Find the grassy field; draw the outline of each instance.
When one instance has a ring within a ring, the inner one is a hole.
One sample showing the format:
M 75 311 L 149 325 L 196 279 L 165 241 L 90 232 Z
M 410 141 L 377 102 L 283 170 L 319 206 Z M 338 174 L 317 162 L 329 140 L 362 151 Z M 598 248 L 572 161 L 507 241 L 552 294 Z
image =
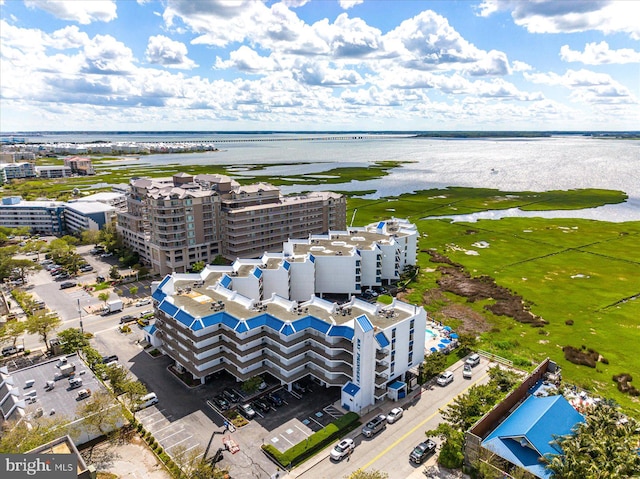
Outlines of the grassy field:
M 529 200 L 530 193 L 519 193 L 516 200 L 511 192 L 503 201 L 496 191 L 488 198 L 488 190 L 455 189 L 449 190 L 447 198 L 437 198 L 442 192 L 431 191 L 400 197 L 396 201 L 351 199 L 349 209 L 358 207 L 356 224 L 371 222 L 389 215 L 388 207 L 393 205 L 394 215 L 415 220 L 421 233 L 419 260 L 421 272 L 406 299 L 424 305 L 432 316 L 454 327 L 461 327 L 463 322 L 477 321 L 481 348 L 523 364 L 530 360 L 539 361 L 548 356 L 561 365 L 565 379 L 618 402 L 629 412 L 640 418 L 640 401 L 618 392 L 612 379 L 612 375 L 627 372 L 640 379 L 640 359 L 638 355 L 640 340 L 640 222 L 614 223 L 573 219 L 512 218 L 465 223 L 434 219 L 420 219 L 454 208 L 467 212 L 487 203 L 489 208 Z M 503 316 L 497 316 L 483 308 L 493 300 L 469 302 L 464 298 L 445 292 L 437 292 L 438 265 L 430 261 L 429 249 L 433 249 L 462 265 L 472 276 L 489 275 L 500 285 L 510 289 L 531 305 L 531 310 L 549 323 L 543 328 L 533 328 Z M 540 210 L 549 205 L 579 205 L 615 199 L 620 193 L 591 191 L 538 193 Z M 594 348 L 609 364 L 599 362 L 595 369 L 570 363 L 563 358 L 562 346 Z M 572 319 L 573 325 L 565 324 Z

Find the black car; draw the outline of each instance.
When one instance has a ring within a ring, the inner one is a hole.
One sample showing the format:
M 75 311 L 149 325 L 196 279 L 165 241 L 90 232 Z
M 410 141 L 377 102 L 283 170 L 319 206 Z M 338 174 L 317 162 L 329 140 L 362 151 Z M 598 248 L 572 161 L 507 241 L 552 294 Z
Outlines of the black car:
M 129 322 L 135 321 L 135 317 L 131 315 L 125 315 L 120 318 L 120 323 L 123 324 Z
M 112 355 L 108 356 L 103 356 L 102 359 L 103 364 L 106 364 L 110 362 L 117 361 L 118 361 L 118 356 L 116 355 Z
M 230 388 L 226 388 L 222 393 L 224 398 L 233 403 L 236 403 L 240 401 L 240 397 L 234 390 Z
M 253 408 L 263 413 L 268 413 L 271 409 L 269 403 L 265 400 L 261 398 L 256 400 L 252 403 Z
M 271 405 L 275 407 L 279 407 L 283 405 L 283 400 L 280 396 L 275 393 L 270 393 L 267 397 L 267 399 Z
M 221 395 L 223 394 L 219 394 L 213 398 L 213 401 L 217 408 L 221 410 L 222 411 L 229 409 L 230 405 L 228 401 Z
M 60 289 L 66 289 L 71 288 L 76 286 L 76 283 L 74 282 L 65 282 L 61 284 L 60 285 Z
M 413 450 L 410 455 L 410 460 L 415 463 L 420 464 L 426 460 L 429 456 L 435 452 L 436 448 L 436 443 L 430 439 L 425 442 L 421 443 L 417 446 Z

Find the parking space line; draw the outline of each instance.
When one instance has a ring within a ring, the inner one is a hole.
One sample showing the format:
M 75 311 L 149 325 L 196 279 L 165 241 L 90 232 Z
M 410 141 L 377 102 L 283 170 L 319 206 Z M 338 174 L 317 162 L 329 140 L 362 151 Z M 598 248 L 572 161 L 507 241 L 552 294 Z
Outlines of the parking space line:
M 165 429 L 166 429 L 173 426 L 172 422 L 171 424 L 170 422 L 168 425 L 159 429 L 154 432 L 154 434 L 158 434 L 159 433 Z
M 177 434 L 184 432 L 184 429 L 180 429 L 180 430 L 173 433 L 159 440 L 161 441 L 165 441 L 169 438 Z M 191 437 L 191 436 L 192 435 L 188 436 Z
M 324 427 L 321 423 L 317 421 L 310 416 L 308 416 L 308 418 L 315 422 L 317 424 L 322 428 Z
M 190 435 L 189 436 L 182 440 L 175 443 L 167 448 L 166 446 L 165 449 L 170 449 L 181 443 L 190 439 L 194 436 Z
M 289 391 L 290 394 L 296 398 L 300 400 L 301 398 L 302 400 L 302 396 L 299 395 L 292 390 L 293 391 Z
M 306 432 L 307 431 L 302 430 L 299 426 L 295 425 L 296 428 L 306 436 L 310 436 L 311 435 Z
M 278 435 L 282 438 L 292 446 L 294 446 L 294 443 L 293 443 L 287 439 L 284 435 L 280 434 Z

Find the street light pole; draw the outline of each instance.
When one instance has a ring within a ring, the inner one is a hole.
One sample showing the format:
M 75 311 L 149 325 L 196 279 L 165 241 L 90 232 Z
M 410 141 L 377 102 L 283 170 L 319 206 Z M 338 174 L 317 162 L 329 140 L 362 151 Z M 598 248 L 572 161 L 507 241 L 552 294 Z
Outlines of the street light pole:
M 81 332 L 84 336 L 82 317 L 80 302 L 80 298 L 77 298 L 77 303 L 79 318 L 79 323 Z

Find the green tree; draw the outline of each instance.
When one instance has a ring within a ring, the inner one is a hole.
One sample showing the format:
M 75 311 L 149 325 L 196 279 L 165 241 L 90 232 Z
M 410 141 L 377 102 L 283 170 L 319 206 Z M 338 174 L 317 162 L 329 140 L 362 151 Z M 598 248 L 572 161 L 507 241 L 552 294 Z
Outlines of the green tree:
M 425 356 L 424 361 L 421 366 L 420 380 L 421 384 L 425 383 L 430 379 L 436 376 L 446 368 L 446 357 L 443 353 L 437 352 Z
M 131 381 L 131 379 L 129 375 L 129 371 L 118 365 L 108 367 L 105 371 L 106 378 L 109 382 L 112 390 L 118 396 L 124 393 L 127 383 Z
M 358 469 L 347 476 L 343 476 L 347 479 L 386 479 L 389 477 L 387 473 L 382 471 L 376 470 L 365 471 L 361 469 Z
M 48 341 L 49 335 L 62 325 L 62 321 L 55 315 L 46 314 L 42 311 L 38 311 L 29 316 L 26 322 L 26 330 L 31 334 L 37 334 L 45 345 L 48 352 L 51 349 Z
M 228 476 L 226 471 L 220 469 L 211 464 L 210 460 L 203 460 L 204 450 L 201 446 L 197 446 L 191 449 L 181 444 L 172 449 L 172 455 L 175 463 L 179 466 L 183 473 L 185 478 L 192 479 L 223 479 Z
M 105 307 L 106 306 L 106 302 L 108 301 L 110 297 L 110 293 L 106 292 L 101 292 L 100 294 L 99 292 L 98 299 L 101 301 L 105 303 Z
M 137 286 L 133 286 L 129 288 L 129 291 L 131 295 L 136 295 L 138 292 L 139 288 Z
M 108 224 L 102 229 L 100 231 L 99 239 L 101 244 L 103 244 L 106 250 L 110 252 L 115 253 L 121 249 L 122 249 L 122 242 L 120 237 L 117 231 L 115 226 Z
M 241 386 L 241 390 L 250 394 L 256 392 L 263 381 L 263 378 L 260 376 L 255 376 L 245 381 Z
M 111 279 L 116 280 L 121 278 L 121 277 L 118 266 L 117 265 L 113 265 L 110 269 L 109 271 L 109 275 Z
M 193 263 L 191 266 L 191 271 L 194 273 L 199 273 L 204 269 L 206 265 L 204 261 L 200 261 Z
M 89 345 L 89 341 L 86 335 L 78 329 L 74 328 L 69 328 L 59 332 L 58 337 L 62 343 L 62 351 L 66 354 L 71 354 L 83 349 Z
M 40 258 L 40 254 L 48 248 L 47 242 L 43 240 L 36 240 L 25 243 L 27 244 L 21 249 L 26 253 L 36 253 L 38 262 Z
M 464 438 L 464 433 L 450 424 L 444 422 L 439 424 L 436 429 L 427 431 L 426 434 L 429 437 L 438 437 L 443 441 L 440 447 L 440 452 L 438 458 L 438 463 L 447 468 L 458 469 L 462 467 L 464 456 L 462 449 Z
M 640 441 L 640 423 L 636 418 L 623 416 L 614 405 L 605 401 L 601 401 L 585 410 L 585 422 L 578 424 L 573 435 L 555 438 L 554 443 L 563 453 L 545 456 L 546 468 L 551 472 L 554 479 L 620 479 L 640 476 L 640 456 L 638 452 Z
M 42 266 L 36 262 L 28 259 L 12 259 L 9 261 L 10 267 L 13 271 L 23 282 L 26 281 L 26 276 L 31 273 L 39 271 L 42 269 Z
M 84 418 L 81 422 L 77 423 L 76 430 L 76 435 L 85 432 L 90 435 L 96 434 L 100 436 L 106 436 L 110 439 L 114 439 L 120 426 L 124 421 L 122 407 L 109 393 L 103 390 L 94 391 L 89 401 L 83 401 L 79 406 L 76 413 L 77 417 Z M 89 458 L 91 458 L 93 448 L 97 443 L 93 440 L 89 453 Z
M 492 383 L 487 384 L 472 386 L 466 393 L 456 396 L 453 401 L 441 413 L 444 420 L 454 427 L 461 431 L 465 431 L 478 421 L 501 397 L 500 393 Z
M 59 414 L 53 416 L 34 417 L 30 421 L 22 420 L 18 422 L 13 422 L 5 423 L 0 438 L 0 453 L 24 453 L 36 447 L 51 441 L 66 433 L 66 426 L 69 422 L 68 418 Z
M 8 321 L 0 331 L 0 342 L 7 342 L 15 347 L 17 342 L 18 338 L 23 335 L 26 328 L 26 323 L 19 321 Z
M 61 238 L 56 238 L 49 243 L 48 250 L 51 255 L 52 259 L 56 262 L 58 262 L 72 253 L 75 252 L 75 247 L 69 244 Z
M 99 230 L 83 230 L 80 234 L 80 240 L 81 244 L 87 245 L 92 244 L 96 244 L 99 242 L 100 234 Z
M 141 403 L 141 398 L 148 393 L 147 388 L 140 381 L 134 380 L 129 380 L 121 384 L 122 394 L 125 404 L 133 413 L 134 419 L 138 407 Z

